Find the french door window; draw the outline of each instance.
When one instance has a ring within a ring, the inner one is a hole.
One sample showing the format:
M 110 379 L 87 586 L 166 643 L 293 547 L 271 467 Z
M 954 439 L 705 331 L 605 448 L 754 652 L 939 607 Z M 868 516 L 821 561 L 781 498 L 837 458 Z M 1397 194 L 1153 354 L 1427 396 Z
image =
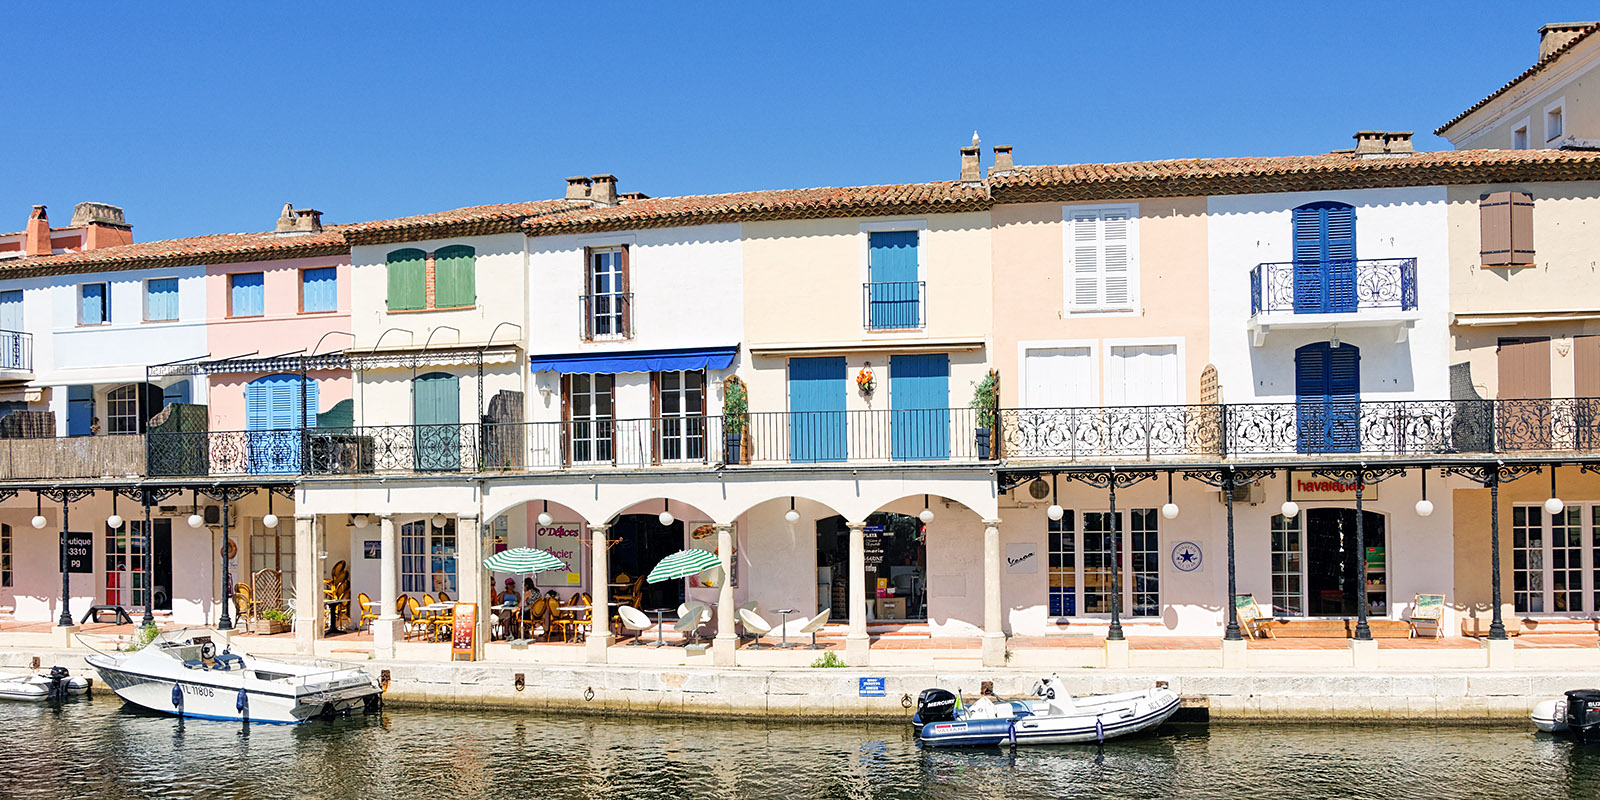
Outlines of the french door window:
M 456 594 L 456 528 L 454 519 L 448 519 L 443 527 L 433 527 L 431 518 L 403 524 L 400 531 L 400 569 L 401 591 L 410 594 L 448 592 Z
M 1551 516 L 1539 505 L 1513 507 L 1513 527 L 1512 572 L 1514 609 L 1519 613 L 1577 613 L 1600 609 L 1600 505 L 1569 504 L 1559 513 Z
M 626 290 L 625 257 L 621 247 L 591 250 L 586 275 L 585 297 L 587 333 L 590 339 L 624 338 L 628 336 L 626 313 L 627 294 Z
M 662 461 L 702 461 L 705 457 L 705 416 L 704 399 L 705 379 L 703 370 L 664 372 L 656 374 L 659 394 L 659 456 Z
M 1356 510 L 1348 508 L 1312 508 L 1292 518 L 1273 514 L 1270 531 L 1271 579 L 1273 614 L 1280 616 L 1352 617 L 1357 615 L 1362 565 L 1365 560 L 1367 614 L 1380 617 L 1388 614 L 1386 516 L 1376 512 L 1363 512 L 1363 551 L 1355 549 Z
M 104 580 L 105 604 L 132 607 L 143 606 L 146 575 L 144 561 L 148 548 L 142 533 L 134 531 L 131 524 L 117 530 L 107 529 L 106 535 Z
M 571 459 L 573 463 L 611 462 L 613 458 L 614 406 L 613 402 L 614 376 L 610 374 L 571 374 L 569 378 L 569 404 L 571 440 Z
M 1300 616 L 1305 615 L 1303 556 L 1300 516 L 1289 518 L 1280 514 L 1272 516 L 1271 531 L 1272 607 L 1275 615 Z
M 262 570 L 277 570 L 281 572 L 281 587 L 292 587 L 294 578 L 294 535 L 292 527 L 281 524 L 275 529 L 267 529 L 258 519 L 253 521 L 250 539 L 250 549 L 251 555 L 250 570 L 252 574 Z
M 1109 512 L 1087 511 L 1076 517 L 1073 511 L 1066 511 L 1061 521 L 1048 521 L 1050 559 L 1049 604 L 1051 616 L 1109 615 L 1113 606 L 1112 569 L 1121 568 L 1121 598 L 1117 608 L 1122 611 L 1132 608 L 1132 616 L 1159 616 L 1161 607 L 1159 526 L 1155 508 L 1138 508 L 1116 514 L 1115 527 L 1122 532 L 1118 539 L 1121 555 L 1113 556 L 1113 517 Z M 1082 531 L 1076 530 L 1078 518 L 1082 524 Z

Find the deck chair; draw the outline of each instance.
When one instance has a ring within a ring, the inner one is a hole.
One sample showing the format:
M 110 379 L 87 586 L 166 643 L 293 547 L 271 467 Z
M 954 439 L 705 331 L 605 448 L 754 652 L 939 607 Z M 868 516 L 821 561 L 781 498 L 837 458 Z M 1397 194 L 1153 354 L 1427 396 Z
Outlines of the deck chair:
M 1275 639 L 1275 635 L 1270 626 L 1271 617 L 1263 613 L 1252 594 L 1234 596 L 1234 602 L 1239 624 L 1251 639 L 1259 638 L 1264 633 L 1267 638 Z
M 1409 638 L 1416 638 L 1419 624 L 1432 626 L 1435 640 L 1442 637 L 1442 619 L 1444 607 L 1444 594 L 1415 594 L 1411 612 L 1407 619 L 1409 627 Z
M 828 608 L 804 623 L 797 631 L 800 635 L 810 634 L 811 642 L 807 649 L 821 649 L 825 647 L 817 642 L 817 633 L 825 627 L 831 617 L 831 608 Z

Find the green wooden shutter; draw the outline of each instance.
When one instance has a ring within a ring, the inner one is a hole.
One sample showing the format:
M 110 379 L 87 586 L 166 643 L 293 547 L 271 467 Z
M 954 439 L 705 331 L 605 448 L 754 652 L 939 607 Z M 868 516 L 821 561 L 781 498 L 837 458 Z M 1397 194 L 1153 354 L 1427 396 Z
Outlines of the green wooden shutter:
M 456 245 L 439 249 L 435 255 L 435 307 L 446 308 L 475 306 L 475 251 L 471 246 Z
M 422 250 L 408 248 L 391 252 L 388 256 L 388 309 L 392 311 L 424 308 L 426 303 L 426 255 Z

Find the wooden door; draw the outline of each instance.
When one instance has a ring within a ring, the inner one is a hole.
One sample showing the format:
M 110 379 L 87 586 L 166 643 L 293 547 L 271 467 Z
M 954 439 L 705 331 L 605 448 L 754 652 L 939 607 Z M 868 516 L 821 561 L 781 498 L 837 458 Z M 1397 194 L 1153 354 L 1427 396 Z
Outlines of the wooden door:
M 1497 351 L 1498 391 L 1496 409 L 1497 449 L 1511 451 L 1548 450 L 1550 446 L 1551 418 L 1549 398 L 1551 394 L 1551 350 L 1549 337 L 1506 337 L 1499 340 Z

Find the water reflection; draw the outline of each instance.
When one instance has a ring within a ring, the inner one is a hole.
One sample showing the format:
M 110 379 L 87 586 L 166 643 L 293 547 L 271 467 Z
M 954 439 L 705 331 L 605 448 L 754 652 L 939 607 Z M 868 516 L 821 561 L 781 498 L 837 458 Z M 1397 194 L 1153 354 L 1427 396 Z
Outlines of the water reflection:
M 1288 797 L 1296 799 L 1430 797 L 1505 798 L 1600 797 L 1600 746 L 1579 747 L 1514 726 L 1374 725 L 1261 725 L 1167 726 L 1157 735 L 1095 745 L 974 750 L 921 750 L 904 725 L 791 725 L 691 720 L 607 719 L 529 713 L 390 710 L 381 715 L 290 727 L 186 720 L 124 708 L 113 696 L 103 695 L 54 707 L 15 703 L 0 706 L 0 730 L 8 749 L 0 764 L 0 796 L 20 798 L 187 796 L 287 798 L 599 798 L 632 797 L 755 798 L 967 798 L 990 799 L 1078 797 L 1181 798 Z

